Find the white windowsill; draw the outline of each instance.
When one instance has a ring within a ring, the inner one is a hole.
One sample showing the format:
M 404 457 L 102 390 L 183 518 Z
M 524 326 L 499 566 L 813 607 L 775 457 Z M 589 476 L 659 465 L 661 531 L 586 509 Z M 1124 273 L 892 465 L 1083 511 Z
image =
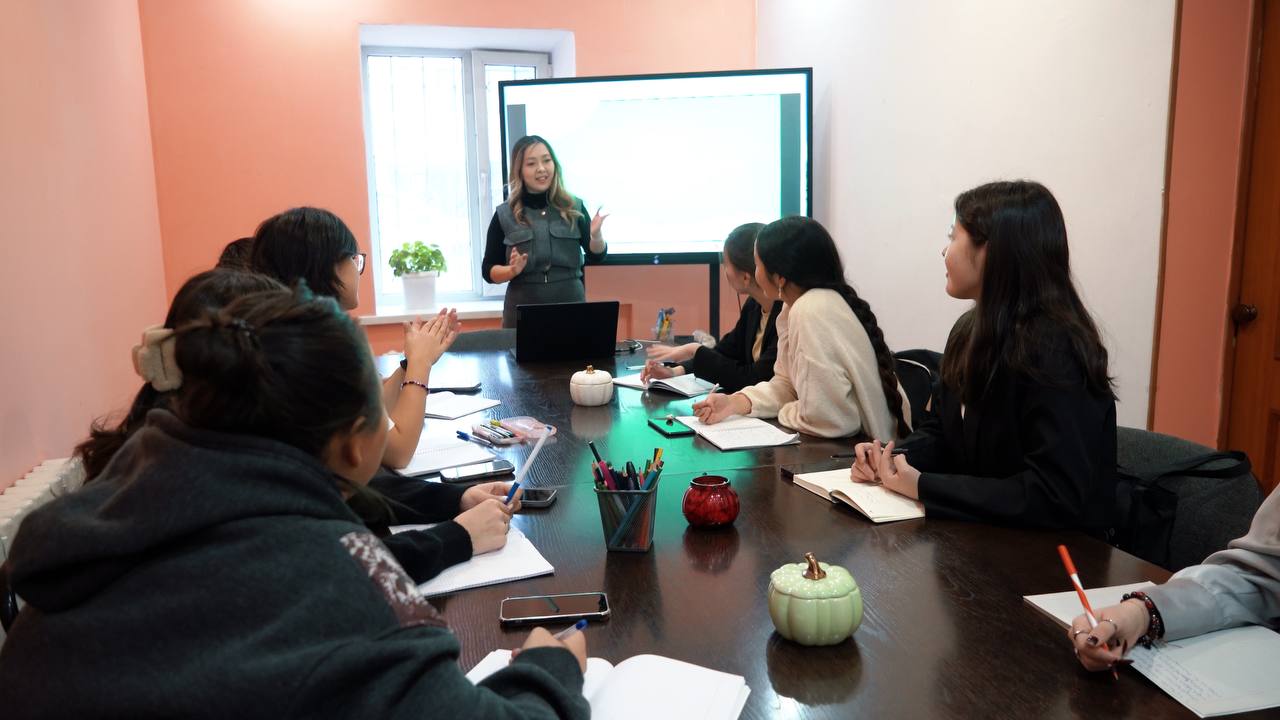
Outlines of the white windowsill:
M 375 314 L 359 316 L 360 325 L 376 325 L 400 323 L 417 318 L 427 318 L 436 313 L 442 307 L 453 307 L 457 309 L 459 320 L 501 318 L 504 300 L 499 298 L 491 300 L 470 301 L 442 304 L 427 310 L 418 310 L 408 313 L 402 306 L 390 305 L 378 307 Z

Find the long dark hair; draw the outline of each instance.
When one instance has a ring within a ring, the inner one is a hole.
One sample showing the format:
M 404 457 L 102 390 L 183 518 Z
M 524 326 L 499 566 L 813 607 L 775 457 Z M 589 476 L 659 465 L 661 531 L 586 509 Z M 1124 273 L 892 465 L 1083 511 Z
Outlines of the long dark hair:
M 755 262 L 754 255 L 756 241 L 759 233 L 766 225 L 756 222 L 751 222 L 736 227 L 729 234 L 724 244 L 723 252 L 725 257 L 735 269 L 752 274 L 754 279 Z
M 1114 398 L 1113 380 L 1108 374 L 1108 354 L 1096 326 L 1076 291 L 1070 270 L 1067 234 L 1061 208 L 1046 186 L 1030 181 L 1004 181 L 985 184 L 960 194 L 955 201 L 956 222 L 967 231 L 975 248 L 986 248 L 980 296 L 974 308 L 961 317 L 948 340 L 941 366 L 942 380 L 967 403 L 979 398 L 999 368 L 1043 382 L 1053 382 L 1042 371 L 1042 360 L 1051 336 L 1065 335 L 1067 351 L 1083 370 L 1085 387 L 1094 395 Z
M 258 226 L 253 238 L 250 265 L 252 270 L 271 276 L 290 286 L 301 278 L 315 294 L 337 298 L 343 288 L 335 269 L 339 261 L 360 253 L 357 241 L 348 226 L 331 211 L 310 207 L 298 207 L 280 213 L 265 220 Z
M 377 429 L 382 421 L 380 384 L 365 336 L 331 297 L 316 297 L 301 283 L 293 290 L 269 290 L 246 295 L 176 328 L 175 358 L 183 378 L 182 386 L 170 401 L 171 410 L 188 425 L 202 429 L 267 438 L 288 444 L 320 459 L 334 435 L 350 428 L 357 418 L 364 418 L 368 432 Z
M 172 328 L 199 317 L 208 310 L 219 308 L 244 294 L 274 289 L 284 289 L 281 284 L 266 276 L 223 269 L 216 269 L 200 273 L 188 279 L 174 297 L 164 322 L 164 327 Z M 96 478 L 123 444 L 143 424 L 147 411 L 163 406 L 169 393 L 159 393 L 147 382 L 138 392 L 124 418 L 112 428 L 106 418 L 98 418 L 91 424 L 89 437 L 76 447 L 75 454 L 82 459 L 87 482 Z
M 893 355 L 887 345 L 875 315 L 866 301 L 861 299 L 845 278 L 843 265 L 834 241 L 825 228 L 815 220 L 801 216 L 790 216 L 773 222 L 761 229 L 756 239 L 755 252 L 767 271 L 806 289 L 828 289 L 839 292 L 867 333 L 875 353 L 882 387 L 889 411 L 896 422 L 898 434 L 903 437 L 911 433 L 901 408 L 903 400 L 899 391 Z

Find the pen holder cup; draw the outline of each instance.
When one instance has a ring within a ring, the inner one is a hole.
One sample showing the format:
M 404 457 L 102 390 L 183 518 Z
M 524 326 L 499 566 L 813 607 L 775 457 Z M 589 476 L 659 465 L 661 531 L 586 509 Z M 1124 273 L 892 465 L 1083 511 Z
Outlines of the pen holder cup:
M 651 549 L 655 519 L 658 481 L 649 490 L 606 490 L 596 489 L 605 544 L 608 551 L 633 552 L 646 552 Z
M 663 343 L 670 343 L 673 336 L 673 332 L 671 324 L 667 323 L 664 329 L 662 326 L 656 326 L 652 328 L 654 340 Z

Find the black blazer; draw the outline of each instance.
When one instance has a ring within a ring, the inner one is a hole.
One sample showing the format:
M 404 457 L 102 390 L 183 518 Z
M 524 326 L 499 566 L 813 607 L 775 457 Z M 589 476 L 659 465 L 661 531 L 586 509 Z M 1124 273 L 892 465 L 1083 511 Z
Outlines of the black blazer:
M 1072 528 L 1098 533 L 1110 526 L 1115 497 L 1116 419 L 1114 398 L 1094 396 L 1085 386 L 1085 372 L 1067 350 L 1065 338 L 1051 338 L 1039 359 L 1048 383 L 998 369 L 985 393 L 961 414 L 961 400 L 940 382 L 935 392 L 934 409 L 902 444 L 911 465 L 921 471 L 919 495 L 928 516 L 1053 528 Z
M 772 378 L 777 355 L 777 341 L 776 320 L 782 309 L 782 301 L 775 301 L 766 326 L 759 360 L 753 360 L 751 353 L 763 314 L 760 305 L 754 299 L 748 298 L 742 307 L 737 324 L 721 338 L 714 349 L 703 347 L 698 348 L 692 359 L 681 364 L 687 373 L 694 374 L 703 379 L 719 383 L 724 392 L 731 393 L 746 387 Z

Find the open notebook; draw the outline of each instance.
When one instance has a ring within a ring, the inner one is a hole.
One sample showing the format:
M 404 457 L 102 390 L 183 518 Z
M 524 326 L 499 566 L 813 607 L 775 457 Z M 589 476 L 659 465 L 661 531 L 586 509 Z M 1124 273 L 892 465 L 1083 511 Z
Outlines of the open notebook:
M 504 547 L 496 551 L 474 556 L 469 560 L 446 569 L 434 578 L 418 586 L 419 590 L 424 596 L 429 597 L 473 588 L 525 579 L 554 573 L 554 568 L 520 530 L 513 527 L 508 530 L 507 542 Z M 390 528 L 393 533 L 426 528 L 431 525 L 403 525 Z
M 682 416 L 675 419 L 692 429 L 699 435 L 723 451 L 742 449 L 768 447 L 799 443 L 798 434 L 786 432 L 760 419 L 735 415 L 712 425 L 703 424 L 696 416 Z
M 880 485 L 852 482 L 848 468 L 827 471 L 799 474 L 792 477 L 795 484 L 815 494 L 835 502 L 843 502 L 857 510 L 874 522 L 878 523 L 925 517 L 924 507 L 921 503 L 887 489 Z
M 693 375 L 688 374 L 662 379 L 652 379 L 646 384 L 640 380 L 641 373 L 614 378 L 615 385 L 643 390 L 647 389 L 652 390 L 657 389 L 671 392 L 690 398 L 700 396 L 709 393 L 714 384 Z
M 480 444 L 463 440 L 455 436 L 429 435 L 424 431 L 410 463 L 400 471 L 405 475 L 414 476 L 426 475 L 437 472 L 441 469 L 486 462 L 494 459 L 496 455 Z
M 593 717 L 622 720 L 735 720 L 741 713 L 750 691 L 743 677 L 706 668 L 677 660 L 651 655 L 637 655 L 614 665 L 601 658 L 588 658 L 582 693 L 590 704 Z M 494 650 L 466 674 L 474 684 L 509 665 L 511 650 Z
M 425 413 L 425 417 L 452 420 L 476 412 L 500 405 L 501 401 L 479 396 L 458 395 L 448 391 L 432 392 L 427 397 Z
M 1247 626 L 1212 632 L 1200 636 L 1156 644 L 1153 648 L 1135 647 L 1128 653 L 1134 668 L 1199 717 L 1209 717 L 1270 708 L 1280 706 L 1280 683 L 1276 682 L 1275 668 L 1280 664 L 1280 634 L 1259 626 Z M 1026 601 L 1065 628 L 1083 611 L 1075 591 L 1025 596 Z M 1097 611 L 1120 602 L 1123 594 L 1153 584 L 1146 582 L 1085 590 L 1091 606 Z

